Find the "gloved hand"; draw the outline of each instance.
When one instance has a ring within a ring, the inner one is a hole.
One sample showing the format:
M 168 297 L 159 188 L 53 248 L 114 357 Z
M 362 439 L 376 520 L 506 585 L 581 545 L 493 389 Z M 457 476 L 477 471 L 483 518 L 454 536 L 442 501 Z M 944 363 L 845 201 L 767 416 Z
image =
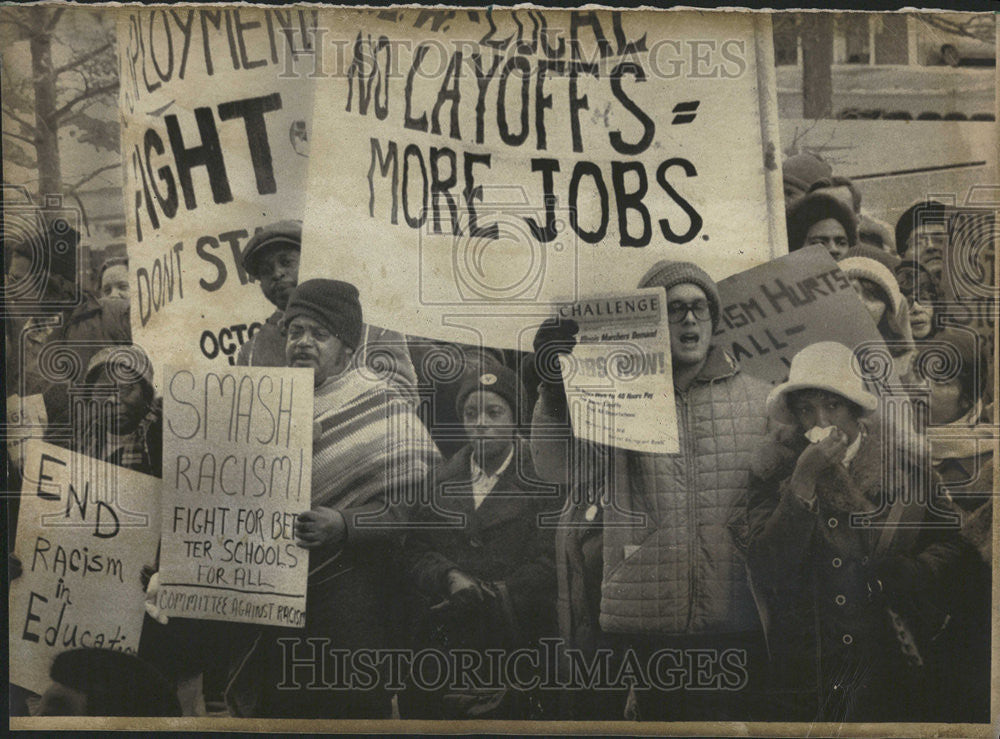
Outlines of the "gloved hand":
M 559 354 L 571 354 L 577 342 L 576 337 L 579 331 L 578 323 L 571 319 L 550 318 L 543 322 L 539 327 L 534 338 L 533 347 L 535 354 L 535 364 L 538 376 L 543 384 L 562 386 L 561 372 L 558 358 Z

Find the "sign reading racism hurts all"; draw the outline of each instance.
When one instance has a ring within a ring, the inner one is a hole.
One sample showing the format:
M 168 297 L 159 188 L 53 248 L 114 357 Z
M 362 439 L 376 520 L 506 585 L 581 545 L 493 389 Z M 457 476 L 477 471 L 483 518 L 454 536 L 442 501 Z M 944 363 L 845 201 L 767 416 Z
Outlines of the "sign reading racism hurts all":
M 782 382 L 787 378 L 791 360 L 798 351 L 815 342 L 836 341 L 854 349 L 861 345 L 882 342 L 882 337 L 851 283 L 824 248 L 816 246 L 802 249 L 723 280 L 718 285 L 722 308 L 713 343 L 723 349 L 739 362 L 742 370 L 774 384 Z
M 427 12 L 414 8 L 384 12 L 331 11 L 332 37 L 344 51 L 340 68 L 316 81 L 302 277 L 328 276 L 335 263 L 338 277 L 358 285 L 367 321 L 436 339 L 525 349 L 541 316 L 551 314 L 557 300 L 632 289 L 652 263 L 665 258 L 696 261 L 718 280 L 786 252 L 782 209 L 769 18 L 755 14 L 707 13 L 633 14 L 605 11 L 512 10 Z
M 311 107 L 311 79 L 287 71 L 291 59 L 311 55 L 317 10 L 234 7 L 131 8 L 121 11 L 118 23 L 126 222 L 129 247 L 133 337 L 153 359 L 158 371 L 167 363 L 233 364 L 240 345 L 252 336 L 274 309 L 244 270 L 240 257 L 249 237 L 271 222 L 302 218 L 307 162 L 306 134 Z
M 313 373 L 308 369 L 234 367 L 217 372 L 169 366 L 164 383 L 164 437 L 162 533 L 158 606 L 167 615 L 299 627 L 304 626 L 308 552 L 295 543 L 293 528 L 296 515 L 310 508 L 311 492 Z
M 13 552 L 21 562 L 22 574 L 9 583 L 9 645 L 10 682 L 41 694 L 51 683 L 48 671 L 54 656 L 70 648 L 93 647 L 137 653 L 145 609 L 145 595 L 141 579 L 141 566 L 155 563 L 160 531 L 160 480 L 37 441 L 28 441 L 25 446 L 22 490 L 19 505 L 17 535 Z

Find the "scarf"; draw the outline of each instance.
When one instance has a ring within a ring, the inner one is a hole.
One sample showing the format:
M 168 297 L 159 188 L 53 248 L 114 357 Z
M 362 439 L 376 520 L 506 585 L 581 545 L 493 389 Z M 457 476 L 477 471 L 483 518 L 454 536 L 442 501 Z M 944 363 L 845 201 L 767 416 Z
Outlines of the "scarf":
M 362 505 L 382 494 L 416 492 L 424 482 L 430 470 L 440 459 L 439 451 L 410 404 L 386 382 L 368 379 L 356 370 L 349 370 L 317 387 L 314 398 L 314 442 L 312 466 L 312 505 L 339 508 Z

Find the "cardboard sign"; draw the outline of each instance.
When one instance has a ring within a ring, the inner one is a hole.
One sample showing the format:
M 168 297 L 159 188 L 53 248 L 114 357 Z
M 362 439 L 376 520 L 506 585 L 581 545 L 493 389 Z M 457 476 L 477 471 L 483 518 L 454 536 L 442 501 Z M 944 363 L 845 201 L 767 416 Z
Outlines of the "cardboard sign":
M 740 363 L 742 370 L 775 384 L 786 380 L 792 357 L 806 346 L 819 341 L 836 341 L 854 349 L 864 342 L 877 342 L 883 339 L 852 285 L 823 247 L 805 248 L 721 281 L 718 285 L 722 307 L 714 342 Z
M 139 574 L 143 565 L 154 564 L 160 532 L 159 479 L 101 462 L 40 441 L 28 441 L 25 445 L 25 465 L 14 554 L 21 560 L 22 575 L 10 583 L 9 604 L 10 681 L 40 694 L 51 683 L 48 673 L 52 659 L 61 652 L 78 647 L 95 647 L 137 653 L 143 620 L 145 595 Z
M 129 245 L 132 335 L 153 359 L 159 384 L 164 364 L 201 361 L 205 367 L 233 364 L 240 345 L 252 336 L 274 309 L 244 270 L 240 257 L 249 238 L 260 228 L 283 219 L 302 219 L 312 79 L 291 71 L 291 60 L 311 52 L 317 11 L 240 7 L 128 8 L 118 20 L 126 226 Z
M 400 9 L 389 14 L 345 13 L 338 17 L 336 41 L 346 45 L 342 66 L 317 81 L 302 268 L 302 278 L 325 276 L 334 262 L 340 278 L 358 285 L 367 321 L 440 340 L 526 349 L 539 315 L 549 314 L 560 299 L 628 290 L 654 262 L 665 258 L 695 260 L 717 280 L 786 252 L 774 105 L 769 18 L 756 14 L 631 14 L 607 11 L 505 10 L 455 12 L 432 28 L 421 9 Z
M 293 526 L 296 515 L 310 508 L 311 491 L 313 372 L 305 369 L 236 367 L 217 373 L 168 366 L 164 398 L 163 524 L 158 607 L 165 613 L 184 617 L 302 627 L 304 622 L 308 553 L 294 542 Z
M 560 362 L 575 437 L 607 445 L 648 453 L 676 453 L 679 449 L 676 412 L 673 390 L 669 332 L 663 289 L 644 289 L 621 295 L 597 296 L 561 306 L 557 312 L 559 318 L 576 320 L 580 329 L 574 349 L 569 357 L 561 356 Z

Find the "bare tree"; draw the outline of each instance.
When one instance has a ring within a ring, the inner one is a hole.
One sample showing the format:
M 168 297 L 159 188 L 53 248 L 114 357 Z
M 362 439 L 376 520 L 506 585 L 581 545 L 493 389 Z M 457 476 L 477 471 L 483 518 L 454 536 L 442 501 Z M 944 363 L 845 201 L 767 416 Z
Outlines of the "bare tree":
M 921 21 L 930 26 L 943 32 L 981 41 L 988 43 L 994 43 L 996 33 L 994 16 L 972 13 L 922 13 L 917 16 Z
M 834 19 L 832 13 L 822 12 L 801 13 L 803 115 L 807 119 L 828 118 L 832 113 L 832 75 Z
M 119 127 L 114 116 L 100 115 L 100 106 L 115 106 L 118 86 L 114 23 L 98 11 L 74 9 L 70 13 L 90 13 L 94 21 L 95 34 L 74 33 L 77 24 L 68 23 L 67 7 L 37 5 L 30 7 L 7 7 L 0 9 L 0 25 L 13 32 L 3 36 L 30 43 L 31 79 L 4 81 L 2 108 L 4 155 L 11 162 L 38 172 L 38 193 L 61 193 L 71 196 L 103 172 L 119 167 L 120 163 L 101 166 L 70 183 L 63 182 L 59 139 L 60 131 L 69 130 L 79 142 L 114 152 L 120 152 Z

